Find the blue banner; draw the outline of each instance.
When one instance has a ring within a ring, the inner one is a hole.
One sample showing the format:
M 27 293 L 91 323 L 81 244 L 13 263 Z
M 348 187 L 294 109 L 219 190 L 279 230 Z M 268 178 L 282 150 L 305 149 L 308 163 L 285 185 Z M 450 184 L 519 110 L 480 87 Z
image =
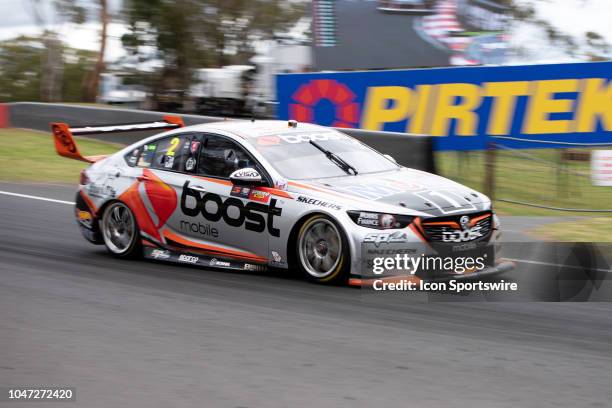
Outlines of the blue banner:
M 514 148 L 571 147 L 576 145 L 612 143 L 612 62 L 496 67 L 474 67 L 403 70 L 285 74 L 277 75 L 278 117 L 328 126 L 346 127 L 429 135 L 436 136 L 436 150 L 482 150 L 491 142 Z

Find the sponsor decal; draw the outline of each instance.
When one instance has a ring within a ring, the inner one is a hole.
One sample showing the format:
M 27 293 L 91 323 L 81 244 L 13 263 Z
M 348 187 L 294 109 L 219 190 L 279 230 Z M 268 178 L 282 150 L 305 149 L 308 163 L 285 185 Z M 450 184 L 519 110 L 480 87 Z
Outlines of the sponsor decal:
M 379 247 L 382 244 L 404 243 L 409 242 L 409 238 L 407 233 L 402 231 L 397 231 L 389 233 L 371 233 L 366 235 L 364 239 L 364 243 L 373 243 L 375 247 Z
M 245 169 L 240 169 L 235 171 L 230 175 L 230 179 L 233 178 L 237 178 L 245 180 L 256 180 L 261 178 L 261 176 L 259 172 L 252 168 L 243 168 Z
M 197 162 L 195 158 L 193 157 L 189 157 L 191 158 L 188 158 L 185 164 L 185 169 L 188 171 L 192 171 L 195 169 Z
M 195 256 L 182 254 L 178 257 L 178 261 L 181 262 L 193 264 L 197 263 L 199 261 L 199 257 Z
M 275 251 L 271 251 L 272 258 L 274 262 L 279 263 L 283 262 L 282 261 L 282 258 L 279 253 Z
M 468 227 L 470 219 L 469 220 L 469 216 L 465 215 L 459 218 L 461 219 L 459 220 L 461 228 L 464 230 Z
M 78 221 L 87 227 L 90 228 L 93 220 L 93 218 L 90 212 L 81 210 L 76 210 L 77 214 L 77 217 Z
M 416 248 L 398 248 L 394 249 L 372 248 L 367 248 L 367 255 L 388 256 L 392 256 L 398 254 L 402 255 L 403 254 L 416 254 Z
M 442 242 L 462 242 L 471 241 L 479 238 L 483 236 L 481 230 L 481 226 L 474 226 L 474 227 L 461 230 L 447 231 L 442 231 Z
M 113 186 L 102 184 L 98 184 L 92 183 L 87 185 L 86 189 L 88 194 L 93 197 L 104 198 L 114 198 L 116 195 L 116 190 L 111 187 Z
M 134 150 L 133 150 L 128 160 L 128 164 L 131 166 L 135 166 L 137 162 L 140 151 L 140 149 L 138 148 Z
M 231 196 L 243 198 L 248 199 L 250 194 L 251 189 L 247 187 L 237 186 L 233 186 L 230 193 Z
M 277 189 L 282 190 L 286 190 L 288 185 L 288 183 L 286 179 L 280 179 L 276 181 L 274 187 Z
M 476 243 L 467 243 L 465 244 L 457 245 L 453 245 L 452 248 L 452 252 L 459 252 L 471 250 L 478 248 Z
M 343 208 L 341 206 L 334 203 L 327 202 L 316 199 L 305 197 L 300 195 L 297 199 L 298 202 L 301 202 L 307 204 L 314 205 L 326 208 L 334 209 L 335 210 L 339 210 Z
M 230 262 L 224 261 L 220 261 L 215 258 L 213 258 L 209 261 L 209 265 L 213 267 L 229 267 L 231 266 Z
M 213 227 L 209 224 L 204 224 L 199 222 L 197 223 L 190 222 L 185 220 L 180 220 L 180 230 L 193 233 L 197 233 L 203 236 L 208 237 L 218 238 L 219 234 L 217 229 Z
M 276 136 L 262 136 L 257 138 L 257 144 L 262 146 L 277 145 L 281 143 L 280 137 Z
M 358 126 L 360 105 L 356 102 L 356 96 L 347 85 L 335 80 L 323 79 L 316 79 L 302 85 L 293 93 L 291 98 L 293 103 L 289 104 L 290 117 L 302 122 L 312 122 L 315 118 L 314 109 L 319 102 L 324 100 L 331 104 L 334 108 L 334 119 L 330 126 L 336 127 L 353 128 Z
M 91 215 L 88 211 L 83 211 L 81 210 L 77 212 L 77 216 L 80 222 L 81 221 L 90 221 L 92 220 L 92 216 Z
M 169 259 L 171 256 L 169 252 L 170 251 L 158 249 L 153 249 L 150 254 L 151 257 L 155 259 Z
M 251 200 L 266 203 L 268 202 L 270 197 L 270 193 L 262 191 L 257 190 L 253 190 L 250 192 L 249 199 Z
M 359 216 L 357 220 L 357 224 L 363 226 L 374 226 L 378 227 L 379 225 L 379 214 L 377 213 L 360 212 Z
M 144 145 L 142 154 L 141 154 L 139 159 L 138 162 L 138 166 L 141 167 L 146 167 L 146 168 L 150 167 L 157 147 L 157 142 L 152 143 Z
M 279 135 L 280 139 L 286 143 L 291 144 L 308 143 L 311 141 L 325 141 L 334 140 L 347 139 L 347 137 L 340 133 L 326 131 L 324 132 L 306 132 L 302 133 L 292 134 Z
M 261 233 L 267 229 L 269 234 L 276 237 L 280 237 L 280 230 L 274 227 L 274 217 L 280 217 L 282 213 L 282 208 L 277 207 L 277 199 L 271 199 L 269 204 L 254 202 L 243 203 L 240 199 L 233 197 L 229 197 L 225 199 L 218 195 L 210 192 L 202 192 L 189 188 L 190 181 L 186 181 L 183 187 L 183 191 L 181 197 L 181 212 L 187 216 L 192 217 L 202 216 L 205 219 L 211 222 L 217 222 L 222 219 L 228 225 L 234 227 L 240 227 L 244 226 L 245 230 Z M 233 207 L 238 210 L 238 217 L 234 218 L 229 214 L 235 214 L 235 212 L 229 210 Z M 215 206 L 207 206 L 207 203 L 211 203 Z M 193 200 L 187 200 L 190 196 Z
M 258 272 L 267 270 L 266 269 L 266 267 L 262 265 L 259 265 L 246 263 L 243 265 L 243 269 L 245 270 L 252 271 L 258 271 Z
M 71 153 L 76 153 L 77 149 L 75 144 L 71 138 L 66 134 L 59 129 L 59 127 L 55 127 L 54 129 L 54 133 L 57 139 L 59 139 L 60 143 Z
M 562 147 L 566 144 L 583 142 L 606 143 L 612 139 L 612 121 L 609 114 L 612 86 L 610 79 L 612 62 L 593 62 L 576 64 L 558 64 L 530 66 L 423 69 L 280 75 L 277 83 L 278 118 L 331 126 L 357 127 L 363 129 L 430 135 L 436 137 L 435 150 L 485 150 L 491 136 L 522 136 L 505 142 L 511 148 Z M 533 140 L 543 140 L 551 144 L 534 146 Z M 466 39 L 452 38 L 453 41 Z
M 164 168 L 172 168 L 174 164 L 174 159 L 176 158 L 172 155 L 168 155 L 164 156 L 165 160 L 164 161 Z

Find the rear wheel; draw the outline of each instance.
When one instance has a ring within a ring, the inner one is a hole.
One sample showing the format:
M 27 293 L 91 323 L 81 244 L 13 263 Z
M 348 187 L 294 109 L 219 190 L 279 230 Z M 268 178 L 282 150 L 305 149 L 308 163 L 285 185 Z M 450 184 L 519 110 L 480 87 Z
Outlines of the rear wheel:
M 138 227 L 133 214 L 129 207 L 123 203 L 119 202 L 113 202 L 105 208 L 102 216 L 101 225 L 101 229 L 104 243 L 107 248 L 113 255 L 123 258 L 137 257 L 142 254 L 141 249 Z
M 332 219 L 323 215 L 315 215 L 305 221 L 298 232 L 296 253 L 298 264 L 302 272 L 309 280 L 321 283 L 330 283 L 337 284 L 346 283 L 350 261 L 347 239 L 342 231 Z

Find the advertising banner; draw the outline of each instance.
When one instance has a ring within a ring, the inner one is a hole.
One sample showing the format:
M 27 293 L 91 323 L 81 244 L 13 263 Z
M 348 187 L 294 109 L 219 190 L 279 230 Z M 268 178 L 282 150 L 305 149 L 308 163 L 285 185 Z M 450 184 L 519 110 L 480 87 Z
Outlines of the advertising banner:
M 570 147 L 577 145 L 593 146 L 612 142 L 612 62 L 519 66 L 442 68 L 430 69 L 282 74 L 277 77 L 278 117 L 330 126 L 430 135 L 435 136 L 435 149 L 440 150 L 482 150 L 491 141 L 513 148 Z

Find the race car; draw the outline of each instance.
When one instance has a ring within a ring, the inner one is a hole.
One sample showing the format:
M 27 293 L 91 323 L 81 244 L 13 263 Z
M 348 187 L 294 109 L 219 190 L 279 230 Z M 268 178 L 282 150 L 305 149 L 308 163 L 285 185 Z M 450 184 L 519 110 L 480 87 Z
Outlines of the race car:
M 490 275 L 508 270 L 512 266 L 498 258 L 499 222 L 486 195 L 439 176 L 400 166 L 393 159 L 335 129 L 292 121 L 226 121 L 185 127 L 180 117 L 167 116 L 156 122 L 73 127 L 63 123 L 52 123 L 56 151 L 62 156 L 92 163 L 81 172 L 75 208 L 76 221 L 84 237 L 94 244 L 104 244 L 110 253 L 120 258 L 137 257 L 216 268 L 249 271 L 298 268 L 308 280 L 323 283 L 365 285 L 375 279 L 397 279 L 399 272 L 388 270 L 382 273 L 374 268 L 377 258 L 403 255 L 430 257 L 441 253 L 441 246 L 449 247 L 453 256 L 483 255 L 486 260 L 481 268 L 471 268 L 434 275 L 411 271 L 406 274 L 417 279 L 430 279 Z M 157 129 L 166 131 L 144 139 L 108 156 L 82 156 L 73 136 Z

